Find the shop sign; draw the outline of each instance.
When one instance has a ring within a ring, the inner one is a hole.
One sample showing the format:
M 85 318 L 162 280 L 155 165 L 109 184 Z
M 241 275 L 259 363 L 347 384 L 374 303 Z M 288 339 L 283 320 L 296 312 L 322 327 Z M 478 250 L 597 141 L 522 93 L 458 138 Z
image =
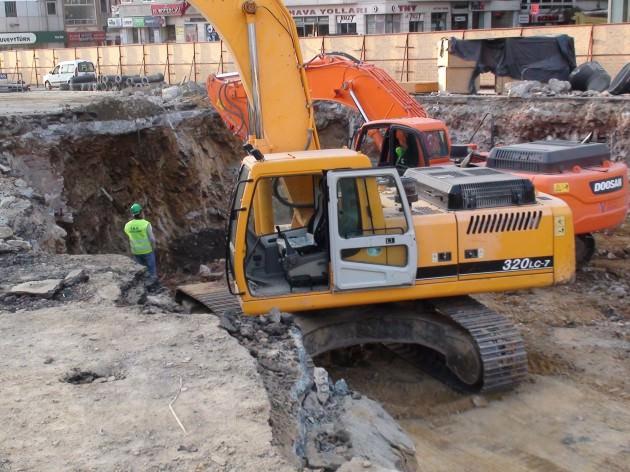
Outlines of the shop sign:
M 122 26 L 122 18 L 108 18 L 107 21 L 107 26 L 110 28 L 121 28 Z
M 183 16 L 191 5 L 187 2 L 181 2 L 183 3 L 169 4 L 151 4 L 151 12 L 153 16 Z
M 540 5 L 538 4 L 531 4 L 530 7 L 530 11 L 532 15 L 538 15 L 540 11 Z
M 162 27 L 166 26 L 166 21 L 164 17 L 156 16 L 147 16 L 149 17 L 144 17 L 144 23 L 145 27 Z
M 68 41 L 77 42 L 95 42 L 104 41 L 106 36 L 104 31 L 86 31 L 84 32 L 68 32 L 67 37 Z
M 519 24 L 529 24 L 530 20 L 530 18 L 528 14 L 519 14 L 518 16 L 518 20 Z
M 470 3 L 470 7 L 471 11 L 485 11 L 485 2 L 479 1 L 475 1 L 477 2 L 472 2 Z
M 465 15 L 457 15 L 453 17 L 453 21 L 456 22 L 467 22 L 467 16 Z
M 337 18 L 337 23 L 340 24 L 346 24 L 355 23 L 355 15 L 338 15 Z
M 368 14 L 378 12 L 378 6 L 373 6 L 369 7 L 351 7 L 317 8 L 289 9 L 290 14 L 295 17 L 308 16 L 340 15 L 345 15 Z
M 61 31 L 54 31 L 50 32 L 37 32 L 15 33 L 0 33 L 0 46 L 9 45 L 26 45 L 38 43 L 65 42 L 66 38 L 65 32 Z
M 126 17 L 122 18 L 122 27 L 126 28 L 130 28 L 133 27 L 133 18 L 131 17 Z
M 559 22 L 564 21 L 564 15 L 560 14 L 545 14 L 541 15 L 538 15 L 532 16 L 532 23 L 540 23 L 555 22 Z
M 409 18 L 410 21 L 423 21 L 424 19 L 424 13 L 409 13 L 411 14 L 407 14 Z
M 132 20 L 132 27 L 137 28 L 143 28 L 145 25 L 144 17 L 133 17 Z

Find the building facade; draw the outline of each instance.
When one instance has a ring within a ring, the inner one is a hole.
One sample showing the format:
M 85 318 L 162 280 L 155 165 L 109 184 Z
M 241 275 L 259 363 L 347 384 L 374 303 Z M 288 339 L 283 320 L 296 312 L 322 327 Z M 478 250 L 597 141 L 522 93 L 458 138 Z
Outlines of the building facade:
M 110 10 L 110 4 L 109 0 L 63 0 L 65 30 L 67 35 L 67 45 L 71 47 L 101 45 L 105 44 L 106 38 L 107 20 Z
M 63 0 L 24 0 L 20 1 L 0 1 L 0 49 L 8 49 L 42 47 L 61 47 L 65 46 L 66 36 L 64 30 Z
M 113 8 L 113 15 L 108 21 L 108 39 L 113 39 L 120 44 L 141 43 L 210 41 L 218 41 L 218 36 L 211 24 L 193 7 L 185 1 L 174 1 L 168 4 L 164 1 L 128 0 L 124 0 Z

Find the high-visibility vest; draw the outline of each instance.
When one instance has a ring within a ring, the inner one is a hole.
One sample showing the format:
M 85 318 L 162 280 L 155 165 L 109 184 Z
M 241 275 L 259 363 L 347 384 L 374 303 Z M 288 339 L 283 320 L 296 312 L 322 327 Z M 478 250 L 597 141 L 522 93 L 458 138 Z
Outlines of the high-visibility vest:
M 141 219 L 135 219 L 128 222 L 124 227 L 124 231 L 129 238 L 132 254 L 137 255 L 149 254 L 154 250 L 148 237 L 147 228 L 150 224 L 147 220 Z

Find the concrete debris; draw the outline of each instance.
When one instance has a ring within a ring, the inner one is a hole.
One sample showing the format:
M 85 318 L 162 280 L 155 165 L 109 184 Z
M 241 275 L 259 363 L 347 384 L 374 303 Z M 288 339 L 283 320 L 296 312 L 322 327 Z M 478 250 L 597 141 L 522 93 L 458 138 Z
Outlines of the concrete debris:
M 61 288 L 63 284 L 63 279 L 46 279 L 44 280 L 25 282 L 21 284 L 14 286 L 10 289 L 10 294 L 21 295 L 27 295 L 44 298 L 52 298 Z
M 488 403 L 487 399 L 483 397 L 478 395 L 474 395 L 471 399 L 472 402 L 475 407 L 480 408 L 487 407 L 489 403 Z
M 12 229 L 9 227 L 4 225 L 0 225 L 0 239 L 6 239 L 10 238 L 14 234 Z
M 8 173 L 11 171 L 11 168 L 7 166 L 0 164 L 0 172 L 3 173 L 7 174 Z
M 64 287 L 71 287 L 79 283 L 87 281 L 89 277 L 85 269 L 78 268 L 71 271 L 66 275 L 63 281 Z
M 326 370 L 320 367 L 315 367 L 313 372 L 313 376 L 315 384 L 317 391 L 317 398 L 321 404 L 325 404 L 329 400 L 330 396 L 330 390 L 329 379 L 328 374 Z
M 286 455 L 295 458 L 298 466 L 307 469 L 335 470 L 356 457 L 373 465 L 368 470 L 390 470 L 413 471 L 417 470 L 413 443 L 400 428 L 390 415 L 374 402 L 360 395 L 352 395 L 345 381 L 337 381 L 333 389 L 327 370 L 315 366 L 303 347 L 299 330 L 289 317 L 283 322 L 283 314 L 278 310 L 273 310 L 265 316 L 253 318 L 228 314 L 221 317 L 221 325 L 244 345 L 258 362 L 259 370 L 272 401 L 271 420 L 276 441 L 283 445 Z
M 201 279 L 205 281 L 215 281 L 220 279 L 224 276 L 224 272 L 220 271 L 214 271 L 209 267 L 207 265 L 201 264 L 199 268 L 198 274 Z

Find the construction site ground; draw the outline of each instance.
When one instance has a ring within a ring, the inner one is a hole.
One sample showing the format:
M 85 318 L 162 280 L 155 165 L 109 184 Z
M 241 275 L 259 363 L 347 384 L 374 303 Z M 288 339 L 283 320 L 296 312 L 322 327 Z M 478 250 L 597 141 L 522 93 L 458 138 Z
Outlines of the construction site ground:
M 118 140 L 143 149 L 146 137 L 164 138 L 159 165 L 168 168 L 169 159 L 186 162 L 177 171 L 181 180 L 201 169 L 214 186 L 206 195 L 201 184 L 179 187 L 170 182 L 151 193 L 164 253 L 182 251 L 176 243 L 184 224 L 160 223 L 157 213 L 186 214 L 184 221 L 207 238 L 221 238 L 222 219 L 214 206 L 224 205 L 231 184 L 227 177 L 238 161 L 238 143 L 230 139 L 215 115 L 205 115 L 196 96 L 183 103 L 146 101 L 167 113 L 168 125 L 145 124 L 121 130 L 119 120 L 136 120 L 135 112 L 102 103 L 122 95 L 81 92 L 34 92 L 0 95 L 0 116 L 19 116 L 20 136 L 3 136 L 4 171 L 0 171 L 0 212 L 17 209 L 16 202 L 27 202 L 31 209 L 12 220 L 12 231 L 32 243 L 32 251 L 0 253 L 0 384 L 2 388 L 0 443 L 0 471 L 224 471 L 296 470 L 295 462 L 282 453 L 269 420 L 276 393 L 264 385 L 257 359 L 210 314 L 179 314 L 163 291 L 154 296 L 140 281 L 141 268 L 125 255 L 125 242 L 117 233 L 124 214 L 105 219 L 109 201 L 100 189 L 125 203 L 134 195 L 121 188 L 117 194 L 89 160 L 96 188 L 87 187 L 72 164 L 79 154 L 55 155 L 49 170 L 43 150 L 34 148 L 42 135 L 49 140 L 41 146 L 54 148 L 62 143 L 71 154 L 77 152 L 68 127 L 74 108 L 81 110 L 76 139 L 83 139 L 95 123 L 80 121 L 116 110 L 116 117 L 101 121 L 94 151 L 106 155 L 112 133 L 102 131 L 107 121 L 117 120 Z M 318 360 L 334 380 L 344 378 L 351 389 L 380 403 L 413 440 L 419 471 L 567 471 L 630 471 L 630 224 L 629 220 L 620 230 L 597 236 L 598 249 L 592 263 L 578 271 L 574 284 L 550 288 L 478 296 L 480 300 L 517 322 L 527 345 L 530 375 L 525 383 L 512 392 L 482 396 L 457 393 L 380 346 L 369 346 L 342 359 L 331 356 Z M 52 299 L 9 294 L 12 287 L 29 280 L 58 279 L 83 268 L 88 278 L 59 290 Z M 196 271 L 174 270 L 187 257 L 175 255 L 161 258 L 165 281 L 196 279 Z M 333 141 L 346 135 L 347 116 L 327 110 L 325 138 Z M 46 195 L 59 189 L 43 174 L 54 171 L 66 178 L 63 203 Z M 61 210 L 74 212 L 76 221 L 55 232 L 51 214 L 58 217 Z M 342 470 L 383 470 L 368 461 L 354 462 Z M 170 192 L 196 195 L 190 205 L 173 203 Z M 100 228 L 101 246 L 75 222 Z M 50 114 L 47 133 L 37 129 L 36 115 Z M 210 265 L 217 252 L 214 247 L 205 260 L 197 248 L 194 261 Z M 133 159 L 151 161 L 153 149 L 131 152 Z M 220 163 L 203 167 L 198 161 L 205 155 L 220 156 Z M 204 125 L 202 146 L 185 147 Z M 66 251 L 76 253 L 116 253 L 124 255 L 37 255 Z M 193 214 L 192 206 L 207 205 L 208 215 Z M 184 111 L 197 121 L 186 128 Z M 43 231 L 28 231 L 29 221 Z M 135 177 L 128 185 L 147 184 Z M 626 149 L 626 144 L 618 139 L 616 147 Z M 609 114 L 619 113 L 615 103 Z M 441 101 L 434 111 L 445 110 Z M 627 111 L 618 115 L 627 121 Z

